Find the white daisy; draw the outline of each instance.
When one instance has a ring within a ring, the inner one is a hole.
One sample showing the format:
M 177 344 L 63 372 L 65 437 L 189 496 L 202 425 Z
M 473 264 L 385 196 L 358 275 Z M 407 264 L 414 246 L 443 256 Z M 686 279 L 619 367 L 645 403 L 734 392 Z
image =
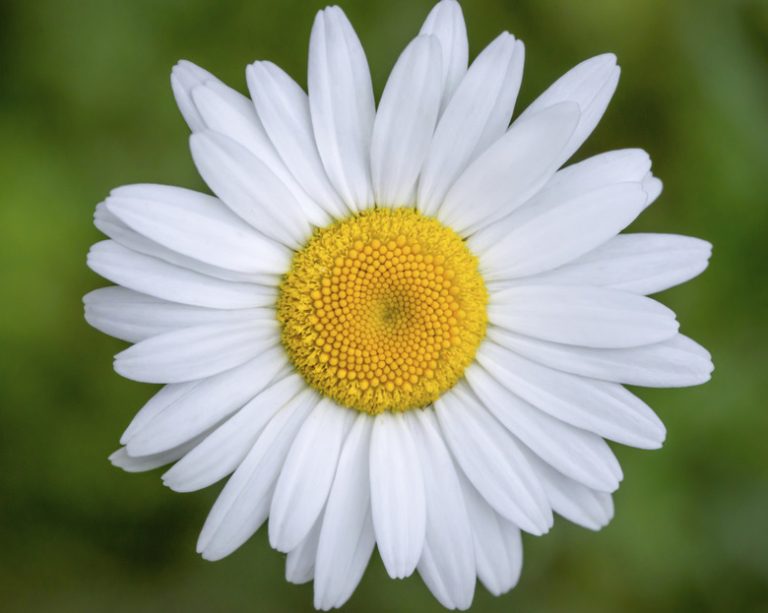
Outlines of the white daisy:
M 95 223 L 110 239 L 93 246 L 88 265 L 116 285 L 86 295 L 86 317 L 93 327 L 135 344 L 116 356 L 116 372 L 136 381 L 166 384 L 133 419 L 111 461 L 129 472 L 175 463 L 162 480 L 181 493 L 207 487 L 231 474 L 202 529 L 197 548 L 205 559 L 218 560 L 241 546 L 268 519 L 271 546 L 287 554 L 286 579 L 298 583 L 313 580 L 316 608 L 338 607 L 351 596 L 376 545 L 389 575 L 400 579 L 416 571 L 446 608 L 468 608 L 477 578 L 495 595 L 516 584 L 522 561 L 520 530 L 538 535 L 550 530 L 553 511 L 594 531 L 610 521 L 622 470 L 605 439 L 641 448 L 658 448 L 665 437 L 664 426 L 648 406 L 622 386 L 684 387 L 708 380 L 712 367 L 708 352 L 680 333 L 673 312 L 646 296 L 690 279 L 706 268 L 711 245 L 695 238 L 655 234 L 617 234 L 635 219 L 662 191 L 645 151 L 634 149 L 608 152 L 560 169 L 596 127 L 618 83 L 619 69 L 610 53 L 582 62 L 551 86 L 509 126 L 523 71 L 524 44 L 505 32 L 468 65 L 467 39 L 461 9 L 455 0 L 442 0 L 398 59 L 376 109 L 367 61 L 354 29 L 337 6 L 319 12 L 310 38 L 308 95 L 274 63 L 254 62 L 246 71 L 250 100 L 190 62 L 180 62 L 172 72 L 172 89 L 191 131 L 192 158 L 215 197 L 169 186 L 135 185 L 118 188 L 96 209 Z

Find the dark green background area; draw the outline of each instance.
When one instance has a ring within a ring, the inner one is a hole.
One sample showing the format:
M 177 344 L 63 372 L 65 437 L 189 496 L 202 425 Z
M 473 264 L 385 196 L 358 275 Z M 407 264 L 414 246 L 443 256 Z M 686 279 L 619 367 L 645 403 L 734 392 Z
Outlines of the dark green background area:
M 117 184 L 159 182 L 204 189 L 187 152 L 187 129 L 175 107 L 167 76 L 177 58 L 194 60 L 242 91 L 247 62 L 271 58 L 304 83 L 308 37 L 317 1 L 121 0 L 0 2 L 0 426 L 0 609 L 7 611 L 311 611 L 311 586 L 294 587 L 283 581 L 283 556 L 269 549 L 263 531 L 227 560 L 205 563 L 193 552 L 197 533 L 220 487 L 189 495 L 175 494 L 161 486 L 158 472 L 129 476 L 106 462 L 127 422 L 154 390 L 119 378 L 111 369 L 111 357 L 124 345 L 89 328 L 82 319 L 81 295 L 105 283 L 85 267 L 86 249 L 101 237 L 91 224 L 92 208 Z M 713 0 L 582 1 L 482 0 L 464 2 L 472 56 L 505 28 L 527 43 L 526 69 L 519 110 L 572 64 L 602 51 L 615 51 L 624 70 L 618 92 L 600 127 L 578 156 L 633 145 L 649 150 L 666 191 L 632 229 L 692 234 L 714 243 L 712 267 L 701 277 L 660 297 L 679 313 L 683 331 L 711 349 L 717 369 L 711 383 L 694 389 L 639 391 L 668 425 L 667 445 L 657 453 L 617 448 L 626 478 L 616 497 L 617 517 L 597 535 L 558 520 L 548 537 L 525 539 L 525 564 L 519 588 L 497 600 L 478 587 L 473 610 L 534 612 L 768 611 L 768 403 L 766 332 L 768 321 L 768 5 L 765 1 Z M 367 50 L 377 93 L 403 45 L 416 33 L 431 3 L 422 0 L 350 1 L 343 3 Z M 380 562 L 374 560 L 346 611 L 441 611 L 417 577 L 397 582 L 387 579 Z

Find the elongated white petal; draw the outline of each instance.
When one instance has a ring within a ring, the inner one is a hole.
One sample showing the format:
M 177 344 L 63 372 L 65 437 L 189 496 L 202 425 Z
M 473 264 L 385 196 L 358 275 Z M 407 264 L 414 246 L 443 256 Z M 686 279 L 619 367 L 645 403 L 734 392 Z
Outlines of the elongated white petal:
M 582 111 L 578 125 L 572 134 L 567 146 L 561 153 L 560 164 L 566 161 L 579 148 L 592 132 L 602 117 L 618 83 L 620 70 L 616 63 L 616 57 L 610 53 L 591 58 L 579 64 L 560 78 L 542 94 L 522 113 L 521 118 L 525 117 L 562 102 L 569 101 L 577 103 Z
M 651 168 L 651 160 L 649 155 L 646 151 L 636 148 L 628 148 L 609 151 L 598 154 L 559 170 L 547 186 L 548 196 L 553 199 L 557 196 L 564 197 L 569 191 L 576 190 L 582 192 L 588 192 L 604 186 L 616 183 L 633 182 L 644 182 Z
M 302 205 L 306 205 L 305 211 L 314 223 L 324 226 L 328 221 L 327 217 L 318 206 L 309 199 L 282 162 L 259 120 L 255 109 L 250 99 L 224 84 L 206 71 L 185 60 L 173 68 L 172 83 L 180 107 L 193 131 L 198 132 L 210 129 L 236 141 L 248 149 L 275 173 Z
M 463 495 L 472 527 L 478 578 L 491 593 L 497 596 L 511 590 L 518 582 L 522 567 L 523 550 L 520 531 L 517 526 L 502 517 L 491 508 L 463 473 L 459 472 Z
M 131 342 L 137 342 L 159 334 L 188 327 L 225 323 L 274 321 L 274 311 L 270 309 L 247 309 L 233 310 L 213 309 L 184 305 L 159 299 L 118 286 L 109 286 L 92 291 L 83 298 L 85 306 L 85 317 L 89 324 L 107 334 Z
M 583 194 L 574 193 L 572 197 L 551 206 L 540 208 L 526 219 L 518 219 L 510 231 L 490 249 L 483 254 L 481 268 L 484 278 L 489 281 L 523 277 L 555 268 L 584 254 L 613 237 L 635 219 L 645 205 L 646 195 L 639 183 L 620 183 Z
M 228 555 L 244 543 L 261 525 L 267 517 L 276 479 L 298 430 L 319 400 L 318 396 L 312 389 L 306 389 L 280 410 L 268 424 L 247 456 L 226 484 L 209 513 L 198 540 L 197 549 L 206 560 L 218 560 Z
M 649 171 L 643 181 L 643 187 L 647 195 L 646 207 L 651 205 L 661 194 L 663 189 L 663 185 L 661 181 L 650 172 Z
M 679 334 L 661 343 L 624 349 L 597 349 L 549 342 L 491 327 L 488 331 L 488 337 L 496 343 L 540 364 L 562 371 L 597 379 L 645 387 L 682 387 L 701 384 L 709 380 L 713 367 L 709 352 L 689 338 Z
M 613 288 L 639 294 L 653 294 L 685 282 L 697 276 L 706 269 L 712 248 L 711 244 L 701 239 L 677 235 L 637 233 L 618 235 L 603 245 L 568 264 L 554 270 L 525 279 L 525 284 L 589 285 Z
M 149 256 L 132 251 L 113 241 L 108 240 L 94 244 L 88 254 L 88 265 L 96 273 L 115 283 L 144 294 L 179 303 L 204 307 L 227 309 L 242 309 L 273 305 L 277 294 L 274 288 L 248 283 L 226 281 L 176 266 Z
M 373 194 L 370 175 L 370 148 L 375 108 L 370 72 L 363 48 L 349 20 L 339 7 L 333 6 L 320 11 L 316 17 L 311 33 L 308 72 L 309 105 L 315 139 L 322 163 L 333 185 L 351 210 L 363 209 L 373 204 Z
M 317 148 L 313 131 L 308 98 L 306 94 L 294 80 L 272 62 L 262 62 L 251 63 L 246 70 L 248 87 L 262 125 L 283 161 L 309 196 L 331 215 L 338 218 L 348 210 L 332 186 L 324 169 Z
M 188 492 L 201 489 L 218 481 L 235 470 L 249 452 L 262 430 L 273 416 L 306 386 L 300 376 L 294 374 L 271 383 L 231 417 L 225 421 L 162 476 L 165 486 L 179 492 Z
M 416 567 L 422 551 L 426 526 L 426 502 L 423 477 L 419 464 L 419 458 L 416 444 L 403 415 L 385 412 L 376 416 L 371 439 L 370 462 L 370 472 L 372 516 L 378 548 L 388 574 L 393 578 L 402 578 L 411 574 Z
M 484 368 L 475 363 L 468 368 L 465 375 L 472 388 L 488 410 L 517 438 L 542 459 L 563 473 L 589 487 L 605 491 L 616 491 L 622 476 L 621 469 L 612 451 L 601 437 L 574 427 L 541 411 L 510 392 L 490 375 Z
M 199 114 L 205 124 L 205 128 L 220 133 L 242 145 L 267 166 L 272 173 L 282 182 L 301 206 L 302 210 L 312 224 L 323 227 L 331 221 L 327 212 L 310 198 L 288 169 L 278 154 L 260 122 L 251 100 L 238 92 L 218 82 L 209 81 L 194 88 L 191 92 L 192 99 Z
M 270 142 L 259 121 L 250 99 L 240 93 L 217 80 L 207 80 L 192 87 L 189 92 L 190 97 L 204 126 L 193 129 L 193 131 L 213 130 L 235 140 L 256 154 L 263 152 L 266 146 L 272 148 Z
M 473 536 L 460 482 L 450 454 L 442 439 L 433 409 L 429 408 L 407 415 L 418 441 L 417 447 L 424 476 L 427 508 L 427 525 L 423 551 L 418 566 L 419 574 L 436 597 L 446 608 L 464 610 L 471 605 L 474 593 L 476 571 Z
M 274 274 L 258 274 L 244 273 L 212 265 L 182 254 L 158 243 L 135 231 L 107 209 L 106 202 L 102 202 L 97 205 L 94 215 L 94 225 L 103 233 L 120 245 L 140 254 L 147 255 L 167 263 L 211 277 L 228 281 L 252 283 L 269 286 L 277 286 L 279 282 L 279 276 Z M 132 185 L 136 189 L 146 186 Z
M 554 417 L 572 425 L 595 433 L 605 438 L 631 446 L 650 449 L 660 447 L 665 437 L 665 428 L 659 419 L 647 405 L 620 385 L 581 377 L 550 369 L 525 359 L 491 342 L 485 342 L 478 351 L 477 358 L 480 364 L 508 389 L 531 404 Z
M 442 94 L 442 62 L 440 45 L 435 37 L 422 35 L 415 38 L 406 48 L 397 60 L 384 89 L 374 123 L 371 148 L 371 164 L 373 185 L 376 202 L 379 206 L 400 206 L 413 204 L 417 179 L 428 151 L 436 123 Z
M 535 194 L 553 175 L 561 163 L 562 152 L 579 119 L 579 108 L 575 103 L 565 102 L 516 120 L 506 134 L 492 145 L 465 170 L 448 192 L 438 212 L 438 219 L 459 233 L 468 234 L 507 215 Z
M 111 454 L 108 459 L 115 466 L 122 469 L 127 472 L 144 472 L 152 470 L 176 461 L 187 453 L 200 443 L 207 433 L 201 435 L 175 448 L 156 454 L 134 457 L 129 454 L 126 447 L 123 446 Z
M 369 561 L 376 543 L 376 537 L 373 525 L 370 507 L 363 523 L 360 537 L 351 559 L 349 569 L 339 596 L 334 606 L 340 607 L 349 600 L 361 580 Z
M 296 584 L 303 584 L 312 580 L 314 575 L 315 561 L 317 554 L 318 542 L 321 523 L 322 518 L 318 518 L 318 520 L 307 535 L 296 548 L 287 553 L 286 560 L 285 578 L 288 582 Z
M 246 273 L 279 275 L 286 271 L 290 263 L 290 250 L 255 231 L 226 208 L 218 199 L 188 190 L 164 186 L 154 186 L 154 197 L 143 196 L 150 186 L 140 186 L 136 189 L 127 186 L 113 191 L 106 203 L 107 209 L 131 228 L 161 245 L 185 255 L 216 266 Z
M 339 407 L 329 399 L 323 399 L 306 420 L 292 445 L 277 482 L 270 510 L 269 533 L 270 545 L 279 551 L 287 552 L 295 548 L 311 529 L 325 504 L 334 477 L 339 456 L 354 413 L 346 408 Z
M 314 604 L 317 609 L 326 610 L 344 604 L 361 578 L 373 550 L 375 539 L 371 516 L 369 471 L 370 437 L 374 419 L 366 414 L 359 414 L 345 440 L 322 522 L 315 566 Z
M 436 37 L 440 44 L 442 54 L 443 92 L 440 105 L 444 108 L 467 70 L 468 58 L 468 42 L 466 28 L 460 4 L 455 0 L 442 0 L 433 7 L 418 34 L 425 35 L 432 35 Z
M 504 134 L 510 121 L 522 78 L 524 55 L 524 45 L 510 34 L 504 33 L 498 37 L 478 56 L 462 79 L 438 123 L 419 181 L 417 203 L 419 210 L 426 215 L 435 215 L 449 189 L 466 166 L 490 145 Z
M 496 421 L 471 393 L 464 383 L 459 383 L 436 402 L 435 410 L 447 444 L 458 464 L 473 484 L 493 508 L 501 515 L 532 534 L 544 534 L 552 524 L 552 516 L 540 485 L 515 440 L 500 423 Z
M 605 288 L 532 285 L 512 287 L 493 293 L 488 310 L 489 321 L 496 326 L 515 332 L 555 342 L 601 348 L 617 348 L 647 345 L 663 341 L 675 335 L 679 326 L 672 311 L 654 300 L 625 292 Z
M 279 332 L 275 321 L 262 320 L 254 322 L 232 322 L 204 325 L 167 332 L 140 342 L 116 355 L 114 366 L 116 371 L 123 376 L 134 380 L 152 383 L 178 383 L 208 377 L 243 364 L 279 342 Z
M 298 248 L 305 242 L 312 230 L 300 205 L 286 187 L 267 166 L 240 144 L 216 132 L 206 131 L 193 134 L 190 139 L 191 152 L 199 173 L 214 192 L 238 215 L 262 233 L 291 248 Z
M 514 248 L 515 241 L 510 240 L 510 235 L 515 234 L 515 240 L 526 240 L 528 233 L 528 224 L 534 224 L 533 229 L 544 224 L 543 230 L 547 231 L 546 222 L 550 221 L 556 226 L 560 216 L 572 216 L 581 213 L 585 204 L 589 208 L 591 195 L 600 193 L 603 189 L 624 184 L 639 184 L 645 202 L 647 195 L 642 183 L 651 166 L 651 159 L 645 151 L 638 149 L 623 149 L 600 154 L 559 170 L 539 193 L 510 215 L 472 235 L 468 240 L 473 252 L 486 256 L 498 253 L 498 259 L 504 259 L 504 253 Z M 553 244 L 541 245 L 534 242 L 535 248 L 528 243 L 525 261 L 518 262 L 518 266 L 527 265 L 529 260 L 534 264 L 552 248 Z M 577 240 L 582 233 L 594 232 L 590 226 L 591 222 L 582 221 L 570 222 L 580 230 L 561 237 L 565 240 Z M 619 202 L 612 216 L 628 209 Z M 637 208 L 635 215 L 646 205 L 644 201 Z M 593 248 L 599 242 L 593 242 L 592 246 L 587 245 L 585 249 Z M 609 212 L 610 204 L 606 202 Z
M 143 419 L 124 436 L 130 454 L 135 456 L 158 453 L 180 445 L 217 424 L 240 408 L 262 390 L 286 364 L 284 354 L 280 348 L 273 348 L 238 368 L 189 384 L 179 384 L 179 387 L 167 386 L 158 395 L 168 390 L 156 404 L 157 408 L 149 412 L 152 419 Z
M 220 82 L 211 73 L 189 61 L 181 60 L 173 67 L 171 75 L 171 85 L 178 106 L 186 122 L 193 131 L 204 129 L 205 123 L 194 103 L 191 96 L 191 92 L 195 87 L 208 82 Z
M 565 476 L 532 454 L 528 454 L 528 459 L 535 468 L 540 476 L 549 500 L 554 511 L 574 523 L 592 530 L 599 530 L 609 523 L 613 516 L 614 509 L 611 494 L 591 489 L 584 485 Z
M 195 386 L 198 382 L 190 382 L 185 383 L 165 385 L 150 398 L 135 415 L 122 435 L 119 442 L 123 445 L 126 445 L 136 432 L 141 429 L 174 402 L 182 397 Z M 157 452 L 167 451 L 172 448 L 171 446 Z

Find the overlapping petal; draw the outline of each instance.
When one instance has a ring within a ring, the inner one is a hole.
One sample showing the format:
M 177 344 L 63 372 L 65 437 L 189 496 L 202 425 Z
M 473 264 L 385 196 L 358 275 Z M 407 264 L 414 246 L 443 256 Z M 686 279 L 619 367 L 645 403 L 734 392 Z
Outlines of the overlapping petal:
M 410 575 L 416 567 L 421 555 L 425 537 L 427 512 L 424 478 L 420 464 L 417 443 L 405 418 L 399 414 L 383 413 L 375 418 L 370 445 L 370 477 L 372 516 L 378 548 L 388 574 L 394 578 L 402 578 Z
M 416 201 L 417 208 L 426 215 L 435 215 L 450 188 L 465 168 L 492 143 L 502 136 L 508 127 L 522 78 L 524 55 L 524 45 L 508 33 L 503 33 L 480 54 L 458 84 L 457 88 L 438 123 L 420 176 Z
M 563 102 L 516 120 L 504 136 L 498 140 L 471 163 L 449 190 L 437 214 L 438 219 L 461 234 L 467 235 L 509 214 L 541 189 L 560 166 L 563 152 L 579 120 L 580 112 L 578 105 L 572 102 Z
M 118 286 L 111 286 L 92 291 L 84 297 L 85 317 L 89 324 L 107 334 L 134 343 L 164 333 L 190 327 L 220 324 L 250 322 L 256 324 L 273 325 L 273 315 L 270 309 L 259 308 L 226 310 L 193 306 L 163 300 Z
M 246 74 L 249 90 L 261 123 L 281 158 L 296 180 L 316 203 L 331 215 L 339 217 L 349 210 L 331 184 L 322 163 L 313 131 L 308 96 L 292 78 L 271 62 L 256 62 L 247 67 Z
M 461 6 L 456 0 L 442 0 L 433 7 L 418 34 L 435 36 L 440 44 L 442 57 L 443 87 L 441 106 L 446 106 L 467 69 L 468 59 L 468 39 Z
M 392 207 L 408 205 L 413 202 L 417 180 L 423 163 L 426 158 L 436 123 L 442 95 L 442 61 L 440 44 L 434 36 L 420 35 L 413 40 L 402 53 L 394 67 L 384 89 L 374 123 L 371 148 L 371 166 L 374 193 L 377 205 Z
M 261 525 L 267 518 L 272 495 L 279 472 L 298 431 L 320 399 L 314 391 L 306 389 L 287 404 L 275 415 L 261 434 L 252 449 L 229 480 L 217 499 L 208 516 L 198 539 L 197 550 L 208 560 L 221 559 L 242 545 Z
M 308 70 L 309 105 L 315 141 L 324 167 L 331 181 L 349 208 L 353 211 L 366 208 L 374 204 L 370 172 L 370 149 L 375 111 L 375 105 L 369 68 L 362 45 L 342 10 L 337 7 L 330 7 L 318 12 L 311 34 Z

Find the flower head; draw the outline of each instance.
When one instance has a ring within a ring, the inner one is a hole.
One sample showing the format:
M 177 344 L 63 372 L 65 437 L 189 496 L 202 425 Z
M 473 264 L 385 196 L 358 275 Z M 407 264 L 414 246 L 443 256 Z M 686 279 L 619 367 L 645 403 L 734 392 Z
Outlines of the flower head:
M 611 151 L 561 168 L 595 128 L 617 86 L 619 70 L 612 54 L 595 57 L 570 70 L 510 123 L 522 76 L 524 44 L 503 32 L 468 65 L 467 39 L 460 7 L 454 0 L 441 0 L 392 69 L 377 109 L 363 47 L 341 9 L 332 6 L 317 14 L 310 41 L 308 94 L 274 64 L 256 61 L 246 71 L 250 100 L 190 62 L 179 62 L 171 76 L 174 94 L 190 129 L 192 158 L 215 197 L 167 185 L 134 185 L 116 189 L 96 208 L 95 223 L 110 238 L 92 247 L 88 265 L 116 285 L 86 295 L 86 317 L 97 329 L 135 344 L 115 357 L 116 372 L 138 381 L 166 384 L 133 419 L 111 461 L 129 472 L 175 463 L 162 478 L 174 491 L 195 491 L 230 476 L 201 531 L 197 550 L 207 559 L 221 559 L 242 545 L 267 520 L 271 545 L 287 554 L 286 577 L 294 583 L 314 580 L 315 606 L 325 610 L 345 603 L 362 577 L 375 545 L 393 579 L 418 573 L 445 607 L 464 609 L 471 604 L 477 577 L 495 595 L 511 589 L 519 578 L 522 556 L 520 531 L 543 535 L 552 525 L 554 512 L 595 531 L 609 522 L 622 471 L 606 440 L 649 449 L 662 445 L 665 428 L 649 407 L 621 385 L 672 387 L 703 383 L 713 369 L 707 351 L 679 333 L 674 313 L 647 295 L 686 281 L 705 269 L 711 248 L 706 242 L 676 235 L 618 234 L 660 195 L 661 187 L 643 150 Z

